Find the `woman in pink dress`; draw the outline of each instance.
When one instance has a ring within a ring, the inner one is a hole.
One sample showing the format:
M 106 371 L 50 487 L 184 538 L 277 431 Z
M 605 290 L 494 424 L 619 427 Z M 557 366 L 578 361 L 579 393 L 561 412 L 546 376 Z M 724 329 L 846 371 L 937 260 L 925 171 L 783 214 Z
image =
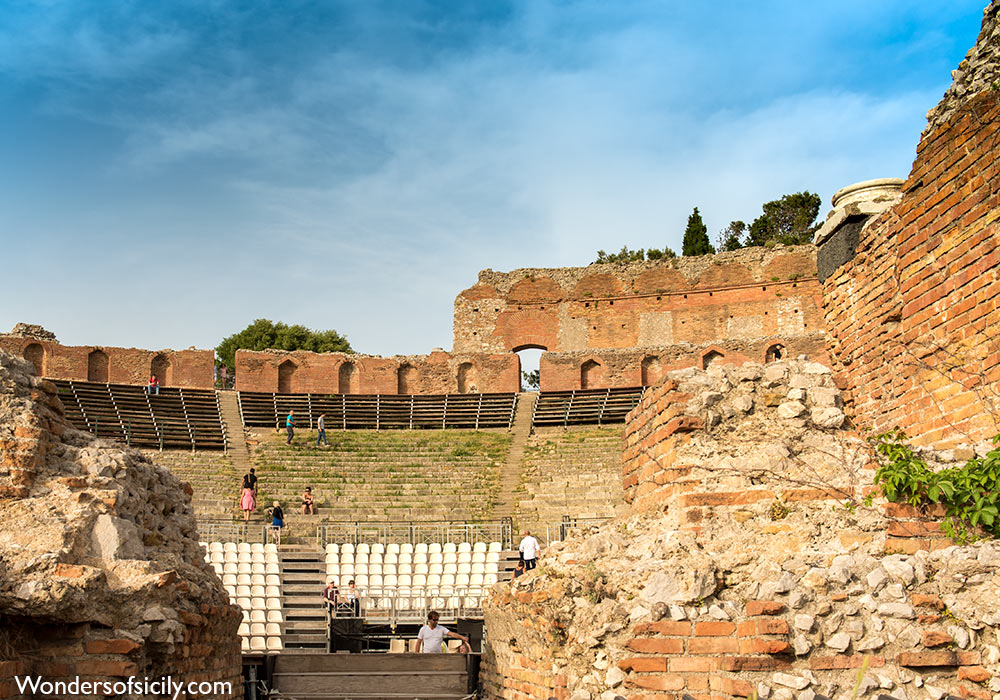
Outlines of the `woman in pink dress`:
M 245 521 L 249 520 L 252 513 L 256 507 L 257 485 L 257 479 L 254 468 L 251 468 L 248 474 L 244 475 L 242 485 L 242 489 L 240 501 L 240 507 L 243 512 Z

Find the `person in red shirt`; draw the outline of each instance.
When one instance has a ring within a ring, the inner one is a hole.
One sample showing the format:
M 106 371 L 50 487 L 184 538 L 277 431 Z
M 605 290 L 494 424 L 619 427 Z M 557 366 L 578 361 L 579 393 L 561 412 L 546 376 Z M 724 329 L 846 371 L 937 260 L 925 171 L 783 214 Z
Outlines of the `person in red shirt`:
M 147 393 L 159 395 L 159 382 L 158 378 L 154 375 L 152 375 L 149 381 L 147 389 Z

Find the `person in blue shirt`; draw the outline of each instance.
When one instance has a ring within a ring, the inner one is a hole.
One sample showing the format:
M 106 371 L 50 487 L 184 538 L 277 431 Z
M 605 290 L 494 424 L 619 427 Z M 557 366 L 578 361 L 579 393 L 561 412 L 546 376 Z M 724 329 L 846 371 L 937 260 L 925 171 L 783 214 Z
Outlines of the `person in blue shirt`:
M 290 445 L 294 436 L 294 410 L 290 410 L 288 415 L 286 419 L 286 427 L 288 436 L 286 441 L 286 445 Z

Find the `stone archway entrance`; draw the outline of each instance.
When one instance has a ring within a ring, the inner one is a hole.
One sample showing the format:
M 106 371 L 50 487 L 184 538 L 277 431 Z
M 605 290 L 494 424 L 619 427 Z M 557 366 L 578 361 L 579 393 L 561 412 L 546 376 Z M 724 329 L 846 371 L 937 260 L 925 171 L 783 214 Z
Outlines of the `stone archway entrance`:
M 88 364 L 87 377 L 89 382 L 102 383 L 109 383 L 109 360 L 108 355 L 99 349 L 95 349 L 88 354 Z
M 291 360 L 286 360 L 279 365 L 278 370 L 278 393 L 292 393 L 293 380 L 297 367 Z
M 40 377 L 44 376 L 44 349 L 42 345 L 38 343 L 32 343 L 24 348 L 23 357 L 33 364 L 36 375 Z
M 540 391 L 541 379 L 541 371 L 540 362 L 542 354 L 548 350 L 546 346 L 534 344 L 526 344 L 511 349 L 519 358 L 519 374 L 521 385 L 521 391 Z

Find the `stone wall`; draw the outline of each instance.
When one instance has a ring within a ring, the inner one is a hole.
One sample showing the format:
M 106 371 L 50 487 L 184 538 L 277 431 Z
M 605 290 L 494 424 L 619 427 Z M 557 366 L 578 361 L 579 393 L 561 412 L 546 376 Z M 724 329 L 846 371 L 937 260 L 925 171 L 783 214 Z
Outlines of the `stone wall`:
M 454 352 L 503 352 L 536 346 L 554 352 L 663 346 L 687 343 L 698 345 L 729 340 L 757 340 L 770 337 L 795 338 L 823 331 L 814 247 L 778 247 L 773 249 L 753 248 L 710 256 L 621 264 L 595 264 L 584 268 L 524 269 L 503 273 L 487 270 L 480 273 L 478 283 L 456 297 L 454 320 Z
M 845 383 L 851 413 L 859 425 L 879 430 L 901 427 L 924 444 L 944 445 L 953 441 L 987 438 L 998 432 L 1000 381 L 1000 338 L 998 334 L 1000 287 L 997 271 L 1000 260 L 1000 91 L 992 80 L 1000 73 L 1000 3 L 994 2 L 987 8 L 980 40 L 955 74 L 955 83 L 931 115 L 900 202 L 861 229 L 856 255 L 824 281 L 823 302 L 833 365 Z
M 33 377 L 31 364 L 0 349 L 0 670 L 0 698 L 25 698 L 39 695 L 19 692 L 12 676 L 28 674 L 52 682 L 80 680 L 118 682 L 171 675 L 176 681 L 230 683 L 231 693 L 216 688 L 205 696 L 221 698 L 242 698 L 240 675 L 239 609 L 231 605 L 218 577 L 204 561 L 190 505 L 191 488 L 135 451 L 123 450 L 70 427 L 62 417 L 62 406 L 53 383 Z M 131 698 L 152 697 L 151 693 L 136 690 L 98 694 Z
M 520 365 L 516 355 L 454 354 L 436 350 L 429 355 L 381 357 L 358 354 L 238 350 L 236 354 L 236 388 L 241 391 L 290 393 L 391 394 L 510 393 L 520 391 Z
M 139 349 L 101 346 L 64 346 L 52 338 L 41 338 L 18 334 L 0 334 L 0 348 L 32 362 L 36 375 L 54 379 L 137 385 L 146 385 L 151 375 L 156 373 L 162 386 L 211 389 L 214 385 L 214 351 L 193 349 L 152 351 Z
M 753 341 L 731 340 L 702 345 L 683 343 L 670 346 L 656 346 L 615 350 L 592 350 L 572 352 L 544 352 L 540 358 L 541 390 L 546 391 L 558 391 L 591 388 L 653 386 L 669 371 L 690 367 L 705 368 L 715 363 L 741 365 L 748 362 L 760 363 L 782 358 L 805 356 L 818 362 L 828 363 L 825 334 L 820 330 L 813 334 L 791 338 L 771 337 Z

